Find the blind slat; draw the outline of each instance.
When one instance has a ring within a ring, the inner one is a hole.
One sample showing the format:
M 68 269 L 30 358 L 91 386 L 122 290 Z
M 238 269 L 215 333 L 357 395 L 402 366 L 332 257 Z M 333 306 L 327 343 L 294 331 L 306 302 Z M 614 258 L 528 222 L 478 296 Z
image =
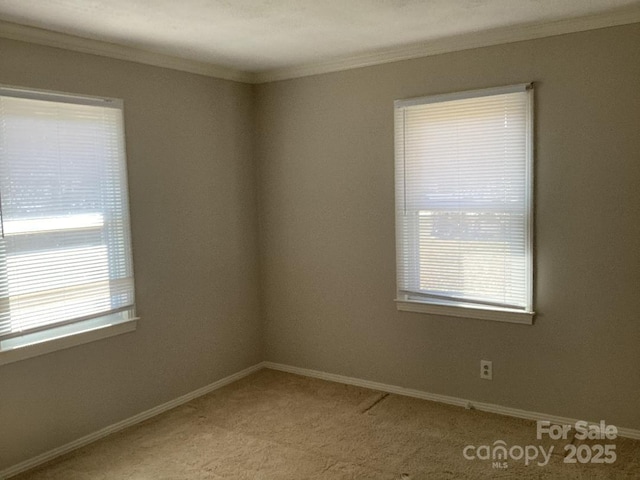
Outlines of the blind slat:
M 123 117 L 120 103 L 112 101 L 5 89 L 0 91 L 0 196 L 2 204 L 2 239 L 0 243 L 0 339 L 66 324 L 133 308 L 134 292 L 126 177 Z
M 467 93 L 395 102 L 396 170 L 397 278 L 399 299 L 413 297 L 423 301 L 431 300 L 519 309 L 531 312 L 531 177 L 532 91 L 523 85 L 483 91 L 478 97 Z

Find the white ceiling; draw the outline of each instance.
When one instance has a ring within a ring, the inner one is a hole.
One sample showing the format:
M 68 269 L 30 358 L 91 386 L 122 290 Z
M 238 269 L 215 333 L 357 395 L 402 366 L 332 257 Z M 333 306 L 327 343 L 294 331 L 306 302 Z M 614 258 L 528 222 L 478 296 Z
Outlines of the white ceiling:
M 378 51 L 401 48 L 406 45 L 426 45 L 489 31 L 495 32 L 520 26 L 524 29 L 569 19 L 616 14 L 618 24 L 628 12 L 633 21 L 639 21 L 640 0 L 0 0 L 0 20 L 76 36 L 218 66 L 233 71 L 258 73 L 283 71 L 301 66 L 325 63 Z

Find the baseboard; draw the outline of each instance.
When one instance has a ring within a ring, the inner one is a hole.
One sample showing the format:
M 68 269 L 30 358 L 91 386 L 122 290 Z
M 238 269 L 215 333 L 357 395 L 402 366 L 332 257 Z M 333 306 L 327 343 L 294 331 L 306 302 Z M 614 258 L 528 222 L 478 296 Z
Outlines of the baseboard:
M 449 396 L 432 393 L 350 377 L 282 364 L 271 362 L 263 362 L 263 366 L 270 369 L 346 384 L 411 397 L 453 405 L 513 417 L 531 420 L 545 420 L 555 424 L 566 424 L 573 425 L 579 420 L 570 418 L 518 409 Z M 617 426 L 619 436 L 634 439 L 640 439 L 640 430 Z
M 94 442 L 116 432 L 135 425 L 243 378 L 253 373 L 265 368 L 356 386 L 411 397 L 493 413 L 531 420 L 547 420 L 553 423 L 562 424 L 575 424 L 576 419 L 528 411 L 449 396 L 437 394 L 371 381 L 282 364 L 271 362 L 262 362 L 170 401 L 88 435 L 69 443 L 8 468 L 0 472 L 0 480 L 4 480 L 39 466 L 58 457 Z M 619 436 L 635 439 L 640 439 L 640 430 L 618 427 Z
M 0 472 L 0 479 L 4 480 L 34 468 L 72 451 L 87 445 L 114 433 L 137 424 L 186 403 L 245 377 L 264 368 L 264 363 L 260 363 L 219 380 L 213 383 L 131 417 L 64 445 L 8 468 Z

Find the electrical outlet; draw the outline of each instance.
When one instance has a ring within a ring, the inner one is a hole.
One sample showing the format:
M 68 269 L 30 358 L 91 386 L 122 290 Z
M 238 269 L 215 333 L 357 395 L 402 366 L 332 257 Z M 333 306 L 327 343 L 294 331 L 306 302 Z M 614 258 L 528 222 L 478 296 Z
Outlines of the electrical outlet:
M 492 380 L 492 362 L 487 360 L 481 360 L 480 365 L 480 377 L 481 379 Z

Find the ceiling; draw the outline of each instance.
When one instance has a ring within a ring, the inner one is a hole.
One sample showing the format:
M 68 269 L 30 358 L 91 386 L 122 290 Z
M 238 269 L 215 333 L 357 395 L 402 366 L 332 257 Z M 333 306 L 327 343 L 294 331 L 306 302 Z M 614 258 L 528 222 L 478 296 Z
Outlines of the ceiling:
M 15 37 L 19 26 L 37 27 L 30 30 L 20 30 L 24 36 L 40 39 L 46 37 L 41 29 L 68 35 L 51 38 L 54 46 L 64 46 L 63 37 L 71 45 L 73 37 L 94 40 L 92 50 L 100 50 L 99 45 L 106 41 L 103 53 L 116 52 L 116 46 L 126 47 L 128 52 L 145 52 L 178 58 L 196 64 L 216 66 L 222 77 L 245 74 L 278 77 L 295 76 L 296 69 L 313 73 L 312 65 L 334 65 L 333 70 L 420 55 L 416 48 L 430 54 L 429 46 L 435 46 L 435 52 L 467 48 L 479 45 L 543 36 L 640 21 L 640 0 L 149 0 L 0 0 L 0 36 Z

